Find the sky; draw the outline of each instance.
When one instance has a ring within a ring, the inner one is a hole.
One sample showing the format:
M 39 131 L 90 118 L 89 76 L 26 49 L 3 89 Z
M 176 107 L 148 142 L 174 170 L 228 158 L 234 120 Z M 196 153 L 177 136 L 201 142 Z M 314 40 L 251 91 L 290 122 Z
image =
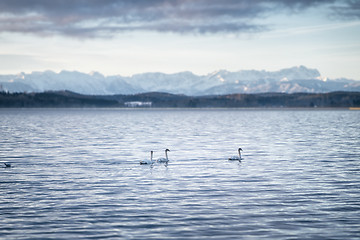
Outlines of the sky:
M 22 72 L 44 71 L 49 70 L 57 72 L 64 70 L 89 73 L 95 71 L 108 75 L 130 76 L 134 74 L 149 72 L 175 73 L 185 71 L 190 71 L 201 76 L 222 69 L 230 71 L 249 70 L 260 70 L 275 71 L 285 68 L 302 65 L 319 70 L 323 77 L 334 78 L 347 78 L 360 80 L 360 0 L 128 0 L 0 0 L 0 74 L 16 74 Z

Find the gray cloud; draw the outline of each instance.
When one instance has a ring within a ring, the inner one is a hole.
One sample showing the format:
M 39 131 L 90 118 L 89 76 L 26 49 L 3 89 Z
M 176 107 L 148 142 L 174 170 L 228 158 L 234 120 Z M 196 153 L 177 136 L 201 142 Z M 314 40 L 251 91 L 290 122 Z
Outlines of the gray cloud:
M 0 32 L 10 32 L 31 33 L 41 35 L 63 35 L 82 38 L 93 37 L 110 37 L 120 32 L 145 30 L 150 31 L 198 34 L 260 32 L 269 29 L 266 24 L 255 24 L 253 20 L 262 19 L 281 11 L 290 12 L 299 12 L 311 7 L 326 6 L 330 5 L 335 13 L 340 16 L 352 15 L 354 17 L 359 17 L 359 1 L 353 0 L 269 0 L 224 0 L 220 1 L 216 0 L 49 0 L 13 0 L 9 1 L 0 1 Z M 334 6 L 338 2 L 342 2 L 342 6 Z
M 333 6 L 332 8 L 337 16 L 347 19 L 360 19 L 360 1 L 358 0 L 348 0 L 344 2 L 346 3 L 345 4 L 338 6 Z

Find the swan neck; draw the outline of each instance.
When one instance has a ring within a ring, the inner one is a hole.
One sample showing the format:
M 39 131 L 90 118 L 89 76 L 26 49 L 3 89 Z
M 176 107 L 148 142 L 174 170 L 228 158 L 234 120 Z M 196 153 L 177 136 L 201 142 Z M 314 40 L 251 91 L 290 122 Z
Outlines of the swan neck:
M 166 150 L 165 152 L 166 160 L 168 160 L 168 155 Z

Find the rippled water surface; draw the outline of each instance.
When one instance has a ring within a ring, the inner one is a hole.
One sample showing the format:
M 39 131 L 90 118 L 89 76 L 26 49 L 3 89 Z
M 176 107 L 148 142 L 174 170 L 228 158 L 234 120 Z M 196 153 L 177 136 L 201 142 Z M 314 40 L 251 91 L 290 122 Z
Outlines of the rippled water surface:
M 0 168 L 0 239 L 182 239 L 360 239 L 360 111 L 334 110 L 307 111 L 303 110 L 272 111 L 258 110 L 149 110 L 83 109 L 28 109 L 24 110 L 2 109 L 0 113 L 0 162 L 11 162 L 13 168 Z M 150 158 L 150 150 L 154 150 L 154 158 L 164 157 L 164 149 L 169 147 L 169 164 L 140 165 L 138 161 Z M 228 156 L 236 155 L 238 146 L 243 149 L 243 162 L 227 161 Z

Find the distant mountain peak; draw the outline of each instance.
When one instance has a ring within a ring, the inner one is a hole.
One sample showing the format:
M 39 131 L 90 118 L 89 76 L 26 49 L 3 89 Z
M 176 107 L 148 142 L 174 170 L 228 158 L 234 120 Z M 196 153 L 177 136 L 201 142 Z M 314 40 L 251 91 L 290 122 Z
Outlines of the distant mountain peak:
M 104 78 L 104 75 L 96 71 L 92 71 L 88 74 L 91 76 L 97 78 Z
M 291 68 L 283 69 L 278 71 L 279 74 L 283 75 L 289 79 L 293 79 L 291 80 L 298 79 L 315 79 L 321 76 L 320 72 L 316 69 L 314 69 L 308 68 L 302 65 L 298 66 L 296 66 Z

